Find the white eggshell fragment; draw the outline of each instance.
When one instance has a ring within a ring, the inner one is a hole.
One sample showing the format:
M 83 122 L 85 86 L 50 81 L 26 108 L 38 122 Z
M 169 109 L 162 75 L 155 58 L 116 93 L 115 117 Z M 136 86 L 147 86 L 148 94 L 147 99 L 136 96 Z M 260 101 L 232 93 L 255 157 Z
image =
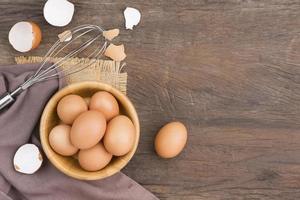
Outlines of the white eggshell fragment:
M 42 156 L 37 146 L 33 144 L 26 144 L 19 147 L 19 148 L 16 152 L 13 161 L 15 170 L 22 173 L 27 174 L 32 174 L 34 173 L 41 167 L 43 160 Z
M 43 12 L 44 16 L 44 17 L 48 23 L 54 26 L 62 27 L 65 26 L 71 22 L 74 12 L 74 4 L 66 0 L 49 0 L 45 3 L 44 8 Z
M 132 30 L 133 28 L 133 26 L 135 26 L 139 24 L 141 18 L 141 14 L 139 10 L 136 9 L 131 7 L 128 7 L 124 10 L 125 24 L 126 29 L 128 29 Z
M 10 29 L 8 38 L 10 43 L 13 47 L 16 50 L 20 52 L 27 52 L 35 48 L 40 44 L 42 36 L 41 31 L 38 25 L 32 22 L 22 21 L 17 23 Z

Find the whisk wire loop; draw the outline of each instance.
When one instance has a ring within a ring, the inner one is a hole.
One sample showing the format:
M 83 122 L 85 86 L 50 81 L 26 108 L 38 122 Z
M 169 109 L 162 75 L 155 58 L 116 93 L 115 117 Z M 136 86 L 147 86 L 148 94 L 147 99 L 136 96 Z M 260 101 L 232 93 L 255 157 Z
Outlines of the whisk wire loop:
M 23 83 L 13 91 L 4 95 L 4 96 L 0 98 L 0 110 L 1 110 L 13 102 L 18 95 L 31 86 L 35 84 L 40 82 L 45 81 L 56 78 L 59 76 L 61 77 L 68 76 L 74 73 L 76 73 L 92 65 L 96 62 L 99 57 L 103 55 L 108 45 L 108 41 L 103 37 L 103 33 L 104 29 L 97 25 L 85 24 L 86 25 L 81 25 L 66 31 L 59 35 L 59 39 L 54 43 L 46 53 L 40 66 L 32 76 L 31 76 Z M 78 63 L 74 65 L 70 66 L 63 65 L 71 58 L 78 57 L 80 58 L 80 54 L 83 54 L 84 57 L 89 59 L 89 62 Z M 49 63 L 51 57 L 59 57 L 54 63 Z M 69 52 L 63 55 L 64 51 L 68 51 Z M 80 43 L 79 46 L 75 46 L 76 43 Z M 72 49 L 68 50 L 72 45 L 73 45 Z M 89 38 L 84 41 L 85 37 Z

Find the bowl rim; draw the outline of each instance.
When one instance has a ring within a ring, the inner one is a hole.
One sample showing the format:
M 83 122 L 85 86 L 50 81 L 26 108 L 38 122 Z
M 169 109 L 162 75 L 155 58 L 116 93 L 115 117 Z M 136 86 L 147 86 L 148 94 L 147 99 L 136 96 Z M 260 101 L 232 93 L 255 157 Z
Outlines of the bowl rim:
M 138 115 L 135 108 L 129 98 L 123 93 L 114 87 L 110 85 L 101 82 L 93 81 L 84 81 L 82 82 L 74 83 L 66 86 L 59 90 L 53 95 L 51 97 L 48 101 L 43 111 L 40 119 L 39 134 L 42 148 L 47 157 L 50 161 L 58 170 L 71 177 L 81 180 L 99 180 L 111 176 L 115 174 L 125 167 L 130 161 L 135 153 L 137 149 L 140 137 L 140 124 Z M 59 101 L 62 97 L 72 93 L 65 94 L 61 96 L 66 90 L 77 90 L 83 88 L 90 87 L 88 86 L 100 87 L 99 91 L 105 91 L 109 92 L 117 99 L 119 98 L 115 96 L 120 96 L 126 101 L 126 105 L 129 109 L 132 114 L 132 121 L 134 125 L 136 132 L 134 146 L 132 150 L 129 153 L 125 154 L 127 160 L 121 163 L 118 168 L 113 167 L 113 170 L 108 170 L 103 177 L 103 175 L 95 176 L 97 175 L 91 176 L 83 176 L 77 173 L 72 172 L 65 166 L 50 154 L 58 154 L 53 151 L 46 137 L 49 135 L 45 133 L 45 127 L 48 115 L 47 111 L 51 108 L 52 104 Z

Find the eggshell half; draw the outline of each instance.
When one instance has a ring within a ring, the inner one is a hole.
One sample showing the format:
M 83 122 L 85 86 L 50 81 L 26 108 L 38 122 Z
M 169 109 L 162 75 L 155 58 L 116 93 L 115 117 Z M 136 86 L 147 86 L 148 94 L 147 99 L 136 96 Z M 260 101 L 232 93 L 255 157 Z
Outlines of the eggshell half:
M 182 151 L 186 144 L 187 140 L 187 130 L 185 126 L 180 122 L 171 122 L 162 127 L 157 134 L 155 140 L 155 149 L 158 155 L 163 158 L 172 158 L 176 156 Z
M 135 8 L 129 7 L 128 7 L 124 10 L 125 24 L 126 29 L 128 29 L 132 30 L 134 26 L 138 25 L 140 21 L 141 17 L 141 15 L 140 11 Z
M 17 23 L 13 26 L 9 32 L 9 41 L 11 45 L 12 45 L 14 49 L 20 52 L 27 52 L 38 47 L 40 43 L 42 38 L 42 34 L 41 30 L 38 25 L 33 22 L 22 21 Z
M 43 11 L 44 17 L 49 24 L 60 27 L 68 25 L 71 21 L 74 13 L 74 4 L 66 0 L 49 0 L 45 3 Z
M 28 174 L 32 174 L 36 172 L 41 166 L 43 161 L 43 159 L 38 147 L 36 145 L 32 144 L 26 144 L 19 147 L 14 156 L 14 157 L 13 161 L 15 170 L 21 173 Z

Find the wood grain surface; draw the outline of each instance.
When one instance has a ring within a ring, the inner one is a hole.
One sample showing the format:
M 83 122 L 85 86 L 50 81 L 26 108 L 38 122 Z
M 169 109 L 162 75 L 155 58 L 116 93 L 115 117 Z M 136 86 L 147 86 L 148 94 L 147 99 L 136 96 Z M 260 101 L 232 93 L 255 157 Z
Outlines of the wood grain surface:
M 163 200 L 195 200 L 203 199 L 208 200 L 265 199 L 269 200 L 280 199 L 294 200 L 300 198 L 300 22 L 300 0 L 173 0 L 134 0 L 130 1 L 88 0 L 70 0 L 76 4 L 75 18 L 68 27 L 88 23 L 100 24 L 105 28 L 121 28 L 121 34 L 117 42 L 125 44 L 127 55 L 128 94 L 135 104 L 141 120 L 141 140 L 136 155 L 123 172 L 131 177 Z M 16 22 L 22 20 L 32 20 L 40 24 L 43 30 L 44 38 L 40 47 L 26 55 L 43 55 L 62 29 L 53 27 L 46 23 L 42 15 L 43 0 L 0 0 L 0 64 L 14 63 L 13 57 L 20 55 L 10 47 L 7 37 L 9 29 Z M 153 148 L 154 136 L 160 127 L 171 120 L 180 120 L 187 125 L 189 132 L 188 144 L 183 153 L 175 159 L 164 160 L 155 155 Z M 132 31 L 125 30 L 122 12 L 126 6 L 136 7 L 142 11 L 141 24 Z

